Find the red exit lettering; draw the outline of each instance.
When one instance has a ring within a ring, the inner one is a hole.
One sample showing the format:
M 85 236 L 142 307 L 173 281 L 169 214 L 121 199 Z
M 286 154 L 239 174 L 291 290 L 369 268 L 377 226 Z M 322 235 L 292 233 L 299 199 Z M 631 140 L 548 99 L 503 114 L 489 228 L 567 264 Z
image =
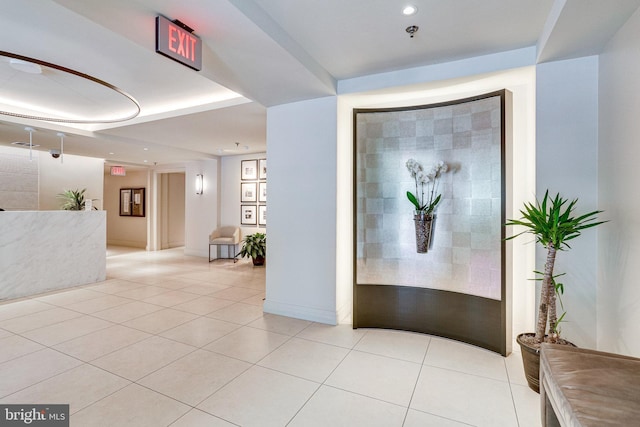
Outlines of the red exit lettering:
M 177 20 L 173 22 L 162 16 L 156 16 L 156 52 L 198 71 L 202 69 L 202 41 L 189 27 Z
M 197 39 L 185 31 L 173 26 L 169 26 L 168 37 L 168 48 L 174 53 L 192 61 L 195 61 L 195 50 Z

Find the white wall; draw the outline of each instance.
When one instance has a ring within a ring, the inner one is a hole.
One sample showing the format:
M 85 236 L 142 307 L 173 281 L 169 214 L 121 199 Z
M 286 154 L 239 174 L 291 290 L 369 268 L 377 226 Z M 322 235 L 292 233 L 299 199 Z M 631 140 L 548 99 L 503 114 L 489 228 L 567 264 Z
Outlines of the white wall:
M 263 159 L 267 157 L 266 153 L 258 153 L 256 154 L 226 156 L 221 158 L 221 206 L 220 225 L 225 226 L 229 225 L 240 226 L 241 218 L 240 205 L 241 207 L 241 191 L 240 187 L 241 179 L 241 160 Z M 265 233 L 267 228 L 261 226 L 241 226 L 243 236 L 258 232 Z M 226 247 L 221 248 L 221 256 L 225 256 Z M 258 205 L 257 201 L 256 203 L 247 203 Z
M 133 247 L 145 249 L 147 246 L 147 223 L 150 215 L 149 202 L 148 171 L 144 170 L 130 170 L 126 172 L 126 176 L 111 176 L 108 171 L 104 175 L 104 208 L 107 212 L 107 244 L 111 245 Z M 120 216 L 120 188 L 145 188 L 145 217 Z
M 86 188 L 85 198 L 96 199 L 93 205 L 102 210 L 103 200 L 103 176 L 104 160 L 95 158 L 71 155 L 64 155 L 64 164 L 59 158 L 55 159 L 45 152 L 33 150 L 33 161 L 29 161 L 29 151 L 21 148 L 7 147 L 2 146 L 0 150 L 0 207 L 9 210 L 59 210 L 62 202 L 57 195 L 67 190 L 73 190 Z
M 403 85 L 409 85 L 424 84 L 430 82 L 438 82 L 467 77 L 473 75 L 487 74 L 534 65 L 536 60 L 537 53 L 535 47 L 527 47 L 510 51 L 491 54 L 433 65 L 417 67 L 338 81 L 338 94 L 357 93 L 388 88 L 397 88 Z
M 640 258 L 640 200 L 637 196 L 640 179 L 640 168 L 637 163 L 640 158 L 640 118 L 640 10 L 638 10 L 612 39 L 600 57 L 599 104 L 600 124 L 599 141 L 599 191 L 600 207 L 606 211 L 604 216 L 611 221 L 598 229 L 599 270 L 597 294 L 598 310 L 598 349 L 607 350 L 640 357 L 640 266 L 637 262 Z
M 218 225 L 218 220 L 220 216 L 220 200 L 219 195 L 220 171 L 218 159 L 187 162 L 185 177 L 186 184 L 185 207 L 185 215 L 187 219 L 185 229 L 185 255 L 208 257 L 208 236 Z M 204 174 L 204 187 L 202 196 L 195 194 L 195 180 L 197 174 Z
M 47 153 L 41 152 L 39 156 L 39 173 L 40 179 L 39 210 L 60 210 L 61 201 L 56 196 L 66 190 L 73 190 L 86 188 L 85 198 L 96 199 L 93 205 L 102 210 L 103 203 L 104 169 L 104 160 L 102 159 L 65 154 L 63 164 L 60 158 L 54 159 Z
M 332 324 L 337 323 L 336 292 L 336 180 L 337 97 L 327 97 L 272 107 L 267 110 L 267 138 L 269 169 L 268 177 L 269 187 L 268 204 L 269 208 L 268 225 L 269 229 L 265 312 L 295 317 Z
M 0 208 L 7 210 L 38 210 L 39 196 L 39 179 L 38 170 L 39 156 L 40 152 L 34 150 L 30 161 L 29 151 L 22 148 L 0 146 Z
M 575 213 L 579 215 L 599 208 L 597 187 L 598 167 L 598 58 L 594 56 L 537 65 L 537 133 L 536 156 L 537 195 L 540 200 L 547 188 L 552 196 L 558 192 L 564 197 L 570 199 L 579 198 Z M 571 249 L 557 254 L 554 274 L 567 273 L 560 279 L 565 286 L 565 293 L 562 297 L 567 314 L 564 322 L 560 325 L 563 336 L 581 347 L 596 348 L 597 229 L 584 230 L 582 236 L 570 242 Z M 539 247 L 537 251 L 537 267 L 539 271 L 543 270 L 547 251 Z

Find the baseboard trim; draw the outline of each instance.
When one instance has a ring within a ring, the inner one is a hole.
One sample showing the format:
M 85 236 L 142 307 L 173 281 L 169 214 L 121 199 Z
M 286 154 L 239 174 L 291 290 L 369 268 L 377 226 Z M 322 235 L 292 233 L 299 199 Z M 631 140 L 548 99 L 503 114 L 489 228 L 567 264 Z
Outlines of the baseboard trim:
M 434 289 L 403 286 L 362 284 L 355 286 L 354 310 L 353 323 L 355 328 L 375 328 L 394 329 L 418 332 L 445 337 L 475 345 L 508 356 L 506 338 L 503 320 L 504 305 L 502 301 L 454 292 Z
M 326 324 L 333 325 L 337 325 L 337 312 L 317 309 L 308 307 L 294 305 L 275 301 L 266 299 L 263 306 L 263 311 L 267 313 L 289 317 L 316 322 Z
M 198 257 L 207 258 L 209 253 L 205 250 L 191 249 L 185 248 L 184 251 L 184 255 L 187 256 L 194 256 Z
M 137 248 L 141 249 L 146 250 L 146 241 L 144 242 L 137 241 L 123 240 L 108 240 L 106 245 Z

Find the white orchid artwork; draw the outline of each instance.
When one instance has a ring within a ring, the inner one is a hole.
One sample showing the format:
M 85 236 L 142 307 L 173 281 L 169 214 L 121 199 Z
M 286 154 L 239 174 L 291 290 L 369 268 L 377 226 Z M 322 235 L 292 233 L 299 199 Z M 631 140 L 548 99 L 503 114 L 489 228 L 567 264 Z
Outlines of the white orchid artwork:
M 438 193 L 439 187 L 439 183 L 441 176 L 449 170 L 448 164 L 441 160 L 431 167 L 430 171 L 425 171 L 422 165 L 411 157 L 405 164 L 411 176 L 415 182 L 415 194 L 409 191 L 406 193 L 409 200 L 415 207 L 415 211 L 427 215 L 432 215 L 440 201 L 442 195 Z

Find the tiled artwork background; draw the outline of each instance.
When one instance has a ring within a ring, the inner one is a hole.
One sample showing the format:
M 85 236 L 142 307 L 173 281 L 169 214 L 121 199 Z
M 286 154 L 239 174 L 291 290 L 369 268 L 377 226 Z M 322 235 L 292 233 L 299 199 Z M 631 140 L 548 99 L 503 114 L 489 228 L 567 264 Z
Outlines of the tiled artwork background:
M 400 285 L 452 291 L 501 300 L 501 149 L 500 96 L 476 101 L 442 107 L 389 112 L 359 112 L 356 117 L 357 135 L 356 140 L 357 284 Z M 407 191 L 415 192 L 415 184 L 404 163 L 411 158 L 417 160 L 427 172 L 439 159 L 448 163 L 450 170 L 441 177 L 439 190 L 443 198 L 437 208 L 432 247 L 427 254 L 417 254 L 416 247 L 412 205 L 405 196 Z

